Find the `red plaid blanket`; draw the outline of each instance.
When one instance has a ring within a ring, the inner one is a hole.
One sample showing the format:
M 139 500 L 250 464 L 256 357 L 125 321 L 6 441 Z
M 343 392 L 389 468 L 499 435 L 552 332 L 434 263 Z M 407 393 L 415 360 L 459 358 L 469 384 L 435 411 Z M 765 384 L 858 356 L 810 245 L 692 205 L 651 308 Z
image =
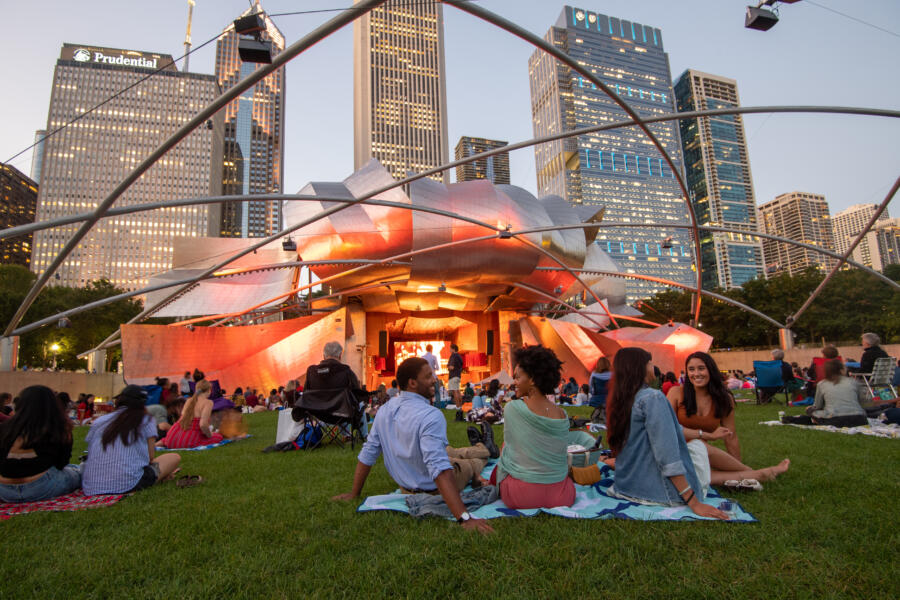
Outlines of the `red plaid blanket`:
M 113 505 L 130 494 L 85 496 L 80 488 L 69 494 L 48 500 L 26 503 L 0 503 L 0 519 L 7 519 L 14 515 L 24 514 L 32 512 L 57 511 L 72 511 Z

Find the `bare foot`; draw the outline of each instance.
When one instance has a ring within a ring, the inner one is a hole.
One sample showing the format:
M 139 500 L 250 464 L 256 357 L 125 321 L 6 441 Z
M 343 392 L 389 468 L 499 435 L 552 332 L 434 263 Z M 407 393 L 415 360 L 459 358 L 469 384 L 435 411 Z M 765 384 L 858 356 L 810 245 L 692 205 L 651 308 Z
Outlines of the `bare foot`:
M 790 459 L 786 458 L 778 464 L 778 465 L 761 470 L 763 474 L 763 479 L 766 481 L 771 481 L 788 470 L 790 465 Z

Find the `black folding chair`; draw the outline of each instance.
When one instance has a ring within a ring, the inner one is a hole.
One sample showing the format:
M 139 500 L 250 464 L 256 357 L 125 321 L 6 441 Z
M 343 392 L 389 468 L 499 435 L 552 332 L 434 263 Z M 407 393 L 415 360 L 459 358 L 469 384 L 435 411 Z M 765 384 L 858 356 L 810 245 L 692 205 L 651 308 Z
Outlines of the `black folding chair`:
M 312 449 L 331 443 L 336 443 L 343 448 L 347 441 L 351 442 L 351 448 L 355 448 L 355 443 L 364 441 L 361 430 L 363 413 L 360 404 L 359 391 L 348 388 L 331 388 L 329 389 L 307 390 L 302 393 L 292 409 L 292 417 L 295 422 L 304 422 L 307 428 L 321 425 L 323 434 L 319 440 L 311 442 L 305 449 Z M 350 440 L 345 440 L 346 435 Z

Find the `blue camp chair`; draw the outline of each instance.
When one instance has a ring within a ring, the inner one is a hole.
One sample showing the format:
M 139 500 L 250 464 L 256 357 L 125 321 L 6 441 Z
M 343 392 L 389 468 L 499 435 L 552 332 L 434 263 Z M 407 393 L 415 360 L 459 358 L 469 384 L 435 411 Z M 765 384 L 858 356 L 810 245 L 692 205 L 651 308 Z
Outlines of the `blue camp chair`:
M 757 404 L 761 404 L 760 388 L 765 388 L 774 389 L 773 398 L 780 392 L 784 392 L 786 405 L 789 399 L 787 384 L 782 377 L 782 361 L 778 360 L 771 361 L 753 361 L 754 370 L 757 378 L 755 392 Z

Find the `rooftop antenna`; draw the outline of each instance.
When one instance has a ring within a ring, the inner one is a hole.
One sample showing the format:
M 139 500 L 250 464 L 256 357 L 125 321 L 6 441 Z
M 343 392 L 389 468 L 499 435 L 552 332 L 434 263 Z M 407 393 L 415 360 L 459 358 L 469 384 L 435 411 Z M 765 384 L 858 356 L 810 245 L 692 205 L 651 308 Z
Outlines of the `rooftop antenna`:
M 191 48 L 192 43 L 191 38 L 192 12 L 195 4 L 195 0 L 187 0 L 189 8 L 187 26 L 186 35 L 184 43 L 185 51 L 185 58 L 183 68 L 184 73 L 189 71 L 189 64 Z

